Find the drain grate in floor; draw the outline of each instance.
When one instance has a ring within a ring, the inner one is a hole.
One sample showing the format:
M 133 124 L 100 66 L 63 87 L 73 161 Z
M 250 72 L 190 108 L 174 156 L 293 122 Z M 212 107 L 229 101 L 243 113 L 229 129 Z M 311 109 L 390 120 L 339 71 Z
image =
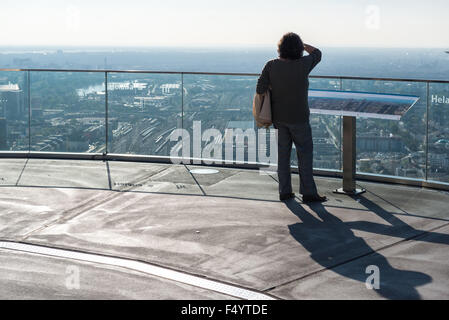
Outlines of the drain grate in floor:
M 196 276 L 143 262 L 121 258 L 81 252 L 35 245 L 14 242 L 0 241 L 0 248 L 10 250 L 19 251 L 47 256 L 57 257 L 96 263 L 121 267 L 178 282 L 228 295 L 234 297 L 247 300 L 274 300 L 276 299 L 261 292 L 251 290 Z

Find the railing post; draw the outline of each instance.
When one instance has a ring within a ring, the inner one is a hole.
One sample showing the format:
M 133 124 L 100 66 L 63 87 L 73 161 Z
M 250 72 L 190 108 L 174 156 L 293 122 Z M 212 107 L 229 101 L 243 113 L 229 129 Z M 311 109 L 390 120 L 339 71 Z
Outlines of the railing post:
M 108 73 L 109 72 L 105 71 L 105 131 L 106 129 L 105 136 L 105 152 L 102 154 L 107 155 L 108 153 L 108 139 L 109 141 L 108 132 L 109 127 L 108 120 Z
M 426 85 L 426 143 L 425 162 L 426 160 L 425 167 L 425 178 L 426 182 L 428 180 L 429 162 L 429 111 L 430 91 L 430 84 L 427 80 Z
M 181 72 L 181 106 L 181 128 L 184 129 L 184 74 L 185 73 Z
M 30 83 L 31 83 L 30 78 L 30 72 L 28 69 L 27 74 L 27 96 L 28 114 L 28 140 L 29 146 L 28 151 L 31 152 L 31 93 L 30 95 L 31 90 Z
M 339 124 L 340 130 L 340 134 L 339 157 L 339 164 L 340 170 L 343 170 L 342 155 L 343 157 L 342 144 L 342 138 L 343 140 L 342 134 L 343 120 L 342 116 L 339 116 L 340 122 L 340 126 Z M 342 81 L 343 81 L 341 77 L 339 79 L 339 91 L 341 91 L 343 90 Z
M 336 193 L 341 194 L 345 194 L 353 196 L 358 195 L 365 192 L 366 190 L 356 188 L 356 179 L 355 181 L 356 173 L 356 117 L 352 116 L 344 116 L 343 119 L 343 187 L 334 191 Z

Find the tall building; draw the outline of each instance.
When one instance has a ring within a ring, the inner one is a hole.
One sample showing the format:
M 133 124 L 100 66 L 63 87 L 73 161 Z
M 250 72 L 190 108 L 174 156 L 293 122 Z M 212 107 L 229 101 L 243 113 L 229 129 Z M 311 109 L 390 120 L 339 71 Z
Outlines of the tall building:
M 4 118 L 0 118 L 0 150 L 6 150 L 8 149 L 7 140 L 7 126 L 6 119 Z

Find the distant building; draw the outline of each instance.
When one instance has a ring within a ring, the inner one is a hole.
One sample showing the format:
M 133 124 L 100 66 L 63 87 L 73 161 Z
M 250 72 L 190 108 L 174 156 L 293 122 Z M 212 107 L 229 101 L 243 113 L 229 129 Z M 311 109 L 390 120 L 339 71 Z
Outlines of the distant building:
M 400 137 L 396 137 L 368 136 L 361 136 L 357 138 L 356 145 L 357 151 L 362 152 L 401 152 L 405 149 L 402 141 Z
M 43 112 L 42 108 L 32 108 L 31 111 L 31 115 L 32 119 L 42 119 L 43 117 Z
M 445 153 L 444 154 L 440 154 L 432 153 L 433 152 L 429 153 L 429 163 L 432 168 L 446 168 L 447 171 L 449 168 L 449 155 Z
M 0 150 L 8 150 L 7 139 L 7 126 L 6 119 L 4 118 L 0 118 Z
M 180 88 L 180 84 L 165 84 L 161 85 L 162 94 L 167 95 L 173 94 L 172 91 L 172 90 L 176 90 Z
M 8 120 L 17 120 L 22 118 L 25 114 L 24 95 L 18 84 L 12 84 L 10 83 L 6 85 L 0 85 L 0 104 L 3 110 L 3 116 Z
M 314 137 L 313 141 L 314 147 L 314 154 L 319 155 L 332 155 L 338 153 L 338 149 L 336 149 L 335 145 L 328 139 L 321 138 L 315 139 Z

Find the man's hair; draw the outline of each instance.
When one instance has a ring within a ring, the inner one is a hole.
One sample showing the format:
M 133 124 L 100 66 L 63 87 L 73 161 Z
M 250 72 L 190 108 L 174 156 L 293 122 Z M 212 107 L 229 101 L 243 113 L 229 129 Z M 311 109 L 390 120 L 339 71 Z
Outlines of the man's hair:
M 280 58 L 289 59 L 293 60 L 298 59 L 302 57 L 304 52 L 304 45 L 299 35 L 292 32 L 284 34 L 278 44 L 278 51 Z

